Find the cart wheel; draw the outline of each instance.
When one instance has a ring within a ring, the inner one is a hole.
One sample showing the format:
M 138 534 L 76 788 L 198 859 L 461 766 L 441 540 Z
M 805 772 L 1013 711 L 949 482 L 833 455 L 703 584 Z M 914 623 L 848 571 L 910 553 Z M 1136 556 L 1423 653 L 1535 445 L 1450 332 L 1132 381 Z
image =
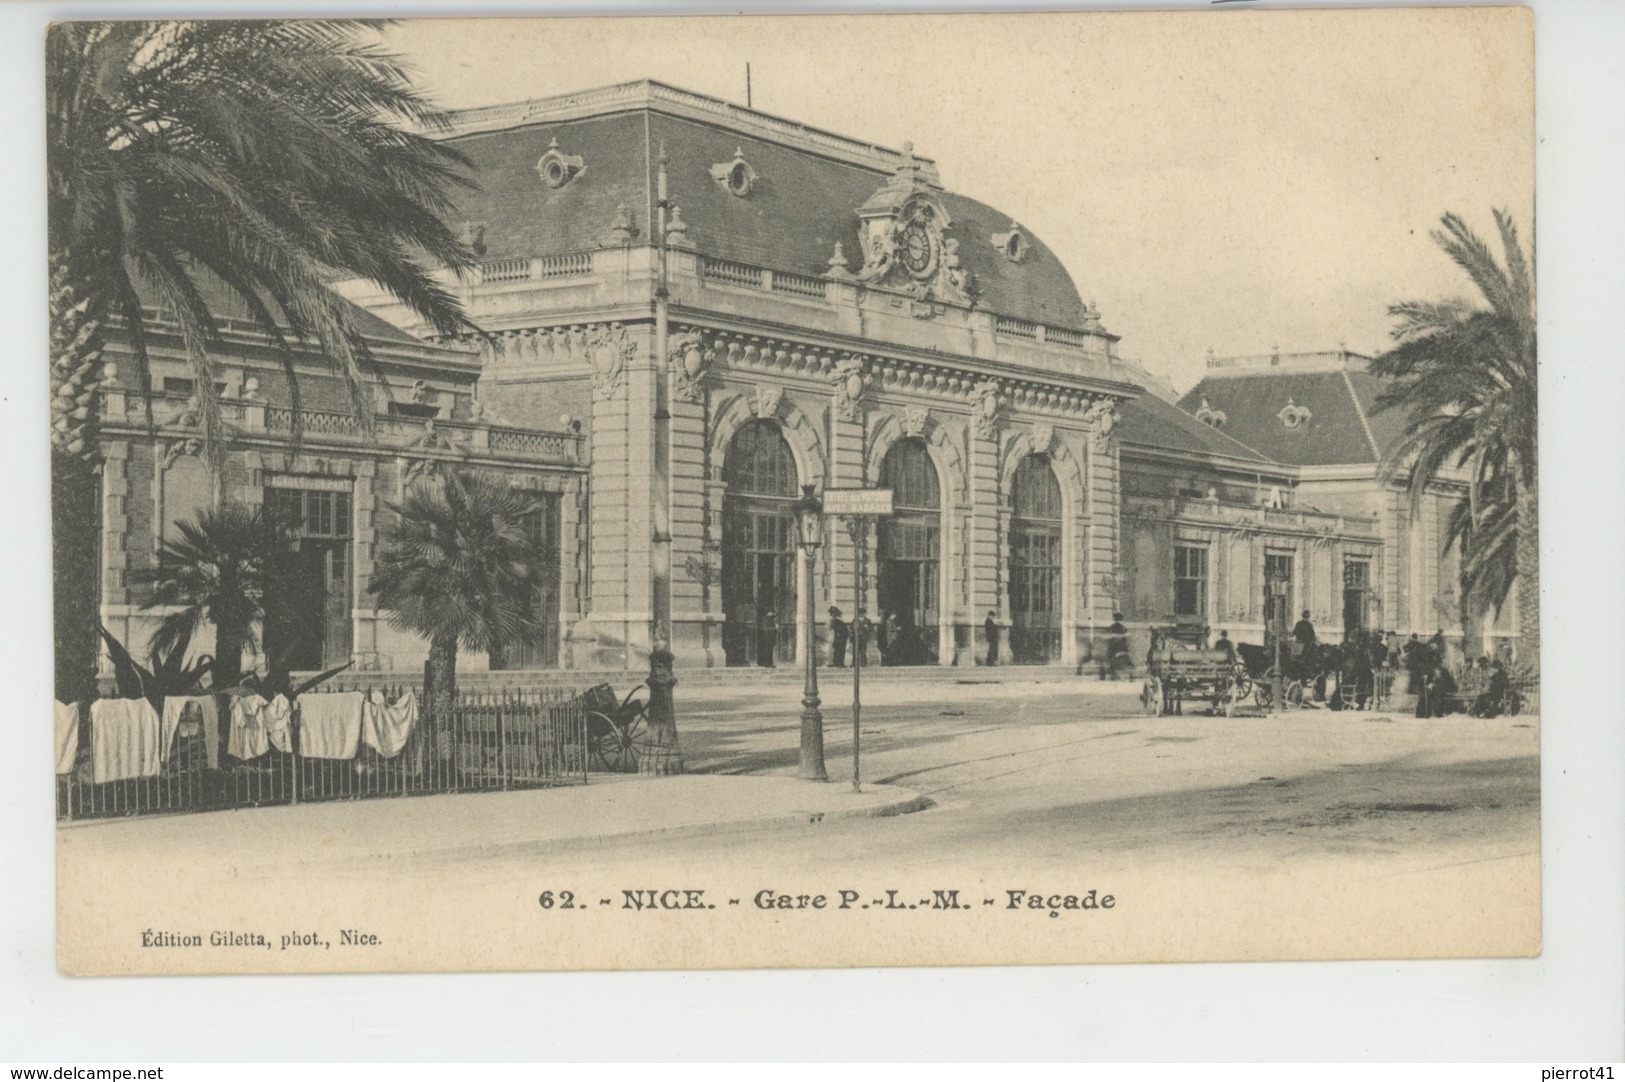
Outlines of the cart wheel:
M 1303 707 L 1305 692 L 1305 685 L 1302 681 L 1287 680 L 1284 696 L 1286 704 L 1295 707 Z
M 636 773 L 641 762 L 650 754 L 653 744 L 644 714 L 640 713 L 625 724 L 622 730 L 625 748 L 626 772 Z
M 1143 712 L 1149 716 L 1159 716 L 1163 713 L 1162 687 L 1160 682 L 1155 676 L 1148 676 L 1143 684 L 1141 697 Z
M 1267 680 L 1261 680 L 1253 686 L 1254 699 L 1258 707 L 1263 710 L 1269 710 L 1273 703 L 1273 693 L 1272 684 Z
M 587 715 L 589 762 L 602 772 L 618 772 L 622 770 L 625 749 L 620 738 L 620 729 L 610 717 L 597 711 L 589 711 Z
M 1244 666 L 1238 665 L 1234 671 L 1233 680 L 1233 686 L 1235 690 L 1234 699 L 1239 700 L 1246 699 L 1253 692 L 1253 685 L 1251 679 Z

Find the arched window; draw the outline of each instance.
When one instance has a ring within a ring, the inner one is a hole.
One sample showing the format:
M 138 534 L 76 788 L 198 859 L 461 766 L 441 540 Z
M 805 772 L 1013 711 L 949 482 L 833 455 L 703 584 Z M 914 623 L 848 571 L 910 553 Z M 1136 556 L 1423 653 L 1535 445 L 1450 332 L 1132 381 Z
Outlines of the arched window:
M 936 469 L 923 439 L 913 438 L 897 441 L 883 458 L 880 484 L 894 491 L 895 516 L 879 521 L 878 538 L 879 573 L 877 581 L 882 659 L 887 664 L 936 664 L 939 650 L 939 593 L 941 549 L 941 489 Z
M 794 503 L 799 494 L 798 474 L 794 458 L 776 422 L 755 419 L 741 426 L 731 440 L 721 469 L 725 487 L 723 511 L 722 596 L 724 613 L 723 646 L 729 666 L 766 666 L 794 661 L 796 600 L 795 562 L 796 526 Z
M 1060 487 L 1047 456 L 1029 453 L 1017 467 L 1010 491 L 1011 515 L 1008 593 L 1011 607 L 1011 656 L 1016 663 L 1043 664 L 1059 659 L 1061 646 L 1062 504 Z

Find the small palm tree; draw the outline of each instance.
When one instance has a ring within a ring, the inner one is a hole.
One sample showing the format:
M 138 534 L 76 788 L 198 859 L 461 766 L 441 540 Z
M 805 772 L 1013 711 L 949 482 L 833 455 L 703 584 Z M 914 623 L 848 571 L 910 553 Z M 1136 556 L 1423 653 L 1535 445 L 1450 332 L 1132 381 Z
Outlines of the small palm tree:
M 426 707 L 431 724 L 449 717 L 455 695 L 456 658 L 459 648 L 485 652 L 516 642 L 537 629 L 540 622 L 536 604 L 542 582 L 558 572 L 555 559 L 525 528 L 526 517 L 539 509 L 535 497 L 480 475 L 453 473 L 442 484 L 418 487 L 399 505 L 389 505 L 395 518 L 380 531 L 380 550 L 370 584 L 380 608 L 390 613 L 394 626 L 420 635 L 429 641 Z
M 309 633 L 312 618 L 319 618 L 323 598 L 306 594 L 307 577 L 292 573 L 294 538 L 284 524 L 268 519 L 260 509 L 232 503 L 199 512 L 195 519 L 176 523 L 177 536 L 161 544 L 155 568 L 132 574 L 133 583 L 152 587 L 144 609 L 167 609 L 148 647 L 152 658 L 172 657 L 209 625 L 214 628 L 213 687 L 235 687 L 241 680 L 244 651 L 260 649 L 262 630 L 267 641 L 285 643 L 301 633 Z M 281 667 L 273 656 L 269 660 L 273 680 Z
M 1385 471 L 1406 478 L 1415 512 L 1423 496 L 1447 468 L 1465 470 L 1468 488 L 1466 508 L 1452 525 L 1451 535 L 1465 541 L 1463 574 L 1490 604 L 1500 605 L 1510 591 L 1513 567 L 1519 585 L 1520 661 L 1539 667 L 1539 588 L 1536 329 L 1532 264 L 1526 259 L 1513 221 L 1505 211 L 1494 211 L 1503 251 L 1501 260 L 1455 213 L 1444 215 L 1432 238 L 1475 284 L 1482 300 L 1410 301 L 1391 306 L 1396 346 L 1373 362 L 1372 371 L 1393 381 L 1378 401 L 1379 408 L 1404 410 L 1410 426 L 1385 457 Z
M 367 40 L 372 24 L 335 19 L 200 22 L 62 22 L 50 26 L 46 39 L 47 170 L 57 698 L 76 702 L 92 692 L 97 653 L 99 497 L 97 426 L 106 329 L 119 322 L 136 361 L 138 386 L 150 387 L 145 328 L 151 305 L 177 324 L 199 388 L 213 387 L 219 330 L 202 286 L 207 278 L 233 298 L 278 348 L 289 380 L 297 444 L 299 401 L 287 334 L 316 345 L 346 381 L 358 416 L 371 419 L 363 381 L 365 350 L 353 310 L 326 286 L 333 277 L 358 276 L 386 288 L 442 334 L 465 329 L 461 305 L 436 279 L 436 267 L 466 267 L 474 257 L 448 225 L 450 187 L 469 182 L 462 155 L 416 130 L 439 119 L 397 60 Z M 218 470 L 225 440 L 219 404 L 207 393 L 198 399 L 198 418 L 208 455 Z

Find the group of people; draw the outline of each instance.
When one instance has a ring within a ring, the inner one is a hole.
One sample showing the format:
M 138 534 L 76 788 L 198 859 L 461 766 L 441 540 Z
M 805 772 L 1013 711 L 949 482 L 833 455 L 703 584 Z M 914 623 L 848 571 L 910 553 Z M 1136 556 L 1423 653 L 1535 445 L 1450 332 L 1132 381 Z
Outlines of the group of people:
M 829 623 L 832 640 L 832 667 L 842 668 L 847 666 L 848 653 L 862 650 L 871 636 L 875 636 L 882 665 L 917 665 L 931 663 L 931 653 L 918 628 L 911 624 L 904 625 L 895 613 L 884 613 L 877 625 L 864 615 L 851 622 L 845 620 L 841 609 L 833 606 L 828 609 Z

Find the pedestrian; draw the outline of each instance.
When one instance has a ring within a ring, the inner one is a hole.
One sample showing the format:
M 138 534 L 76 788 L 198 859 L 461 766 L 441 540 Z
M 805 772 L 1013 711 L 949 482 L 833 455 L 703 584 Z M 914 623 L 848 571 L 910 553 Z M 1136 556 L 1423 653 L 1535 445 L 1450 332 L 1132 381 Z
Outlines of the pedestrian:
M 1423 681 L 1426 671 L 1426 647 L 1420 641 L 1417 633 L 1413 633 L 1403 647 L 1403 660 L 1407 673 L 1407 695 L 1420 695 L 1423 690 Z
M 846 657 L 851 630 L 849 626 L 842 618 L 841 609 L 832 606 L 828 610 L 833 641 L 832 645 L 833 661 L 833 667 L 846 667 Z
M 1124 623 L 1123 612 L 1113 612 L 1113 623 L 1107 628 L 1106 658 L 1105 671 L 1102 676 L 1109 674 L 1111 679 L 1117 680 L 1119 666 L 1128 668 L 1131 676 L 1133 668 L 1128 639 L 1128 630 Z
M 880 646 L 883 665 L 897 665 L 901 636 L 901 624 L 895 611 L 885 614 L 880 627 Z
M 1294 626 L 1293 633 L 1294 639 L 1300 648 L 1300 653 L 1317 643 L 1317 636 L 1315 628 L 1310 619 L 1311 615 L 1310 610 L 1303 610 L 1301 620 Z
M 1483 718 L 1495 718 L 1502 713 L 1510 686 L 1509 676 L 1503 663 L 1498 659 L 1493 662 L 1492 670 L 1487 688 L 1474 704 L 1473 715 Z
M 1237 657 L 1233 642 L 1229 639 L 1227 630 L 1221 630 L 1218 639 L 1215 644 L 1215 649 L 1224 652 L 1227 658 L 1227 663 L 1233 666 Z
M 757 662 L 760 667 L 774 667 L 778 628 L 776 614 L 771 608 L 762 612 L 757 631 Z
M 984 632 L 987 646 L 986 665 L 991 666 L 996 665 L 998 660 L 999 638 L 999 627 L 996 620 L 996 611 L 990 610 L 984 623 Z

